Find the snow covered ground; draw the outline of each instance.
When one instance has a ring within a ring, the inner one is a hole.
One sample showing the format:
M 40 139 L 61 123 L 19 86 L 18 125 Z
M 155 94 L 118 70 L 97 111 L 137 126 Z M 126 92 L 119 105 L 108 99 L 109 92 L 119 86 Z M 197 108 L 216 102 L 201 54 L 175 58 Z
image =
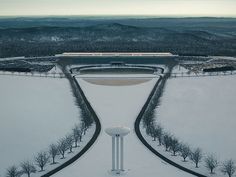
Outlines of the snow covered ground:
M 95 85 L 87 82 L 81 78 L 77 78 L 77 79 L 89 101 L 100 119 L 102 128 L 101 134 L 89 151 L 73 164 L 54 175 L 58 177 L 75 177 L 79 176 L 88 177 L 105 177 L 112 176 L 109 172 L 111 168 L 111 137 L 104 132 L 104 129 L 113 126 L 126 126 L 131 128 L 131 133 L 125 137 L 124 142 L 125 163 L 124 166 L 127 171 L 123 176 L 132 177 L 154 177 L 158 176 L 165 177 L 186 177 L 191 175 L 187 174 L 164 162 L 152 153 L 143 145 L 134 132 L 134 123 L 137 116 L 158 78 L 154 78 L 142 84 L 129 86 L 113 86 Z
M 172 77 L 193 77 L 210 76 L 221 76 L 236 75 L 236 70 L 231 71 L 219 72 L 220 71 L 216 72 L 203 72 L 202 69 L 204 68 L 199 69 L 198 67 L 197 69 L 194 73 L 193 69 L 192 71 L 185 68 L 185 67 L 178 65 L 174 67 L 171 74 Z
M 236 123 L 236 111 L 235 107 L 236 103 L 236 76 L 214 76 L 208 77 L 186 78 L 177 78 L 168 80 L 162 97 L 160 106 L 156 111 L 157 124 L 158 122 L 163 126 L 165 130 L 170 132 L 180 139 L 182 141 L 189 144 L 194 148 L 199 147 L 207 154 L 215 154 L 220 161 L 223 161 L 231 158 L 236 160 L 236 155 L 235 151 L 236 147 L 235 127 Z M 204 167 L 204 163 L 202 162 L 199 170 Z M 220 176 L 222 173 L 218 170 L 217 174 Z M 178 163 L 182 161 L 177 158 Z M 202 170 L 207 174 L 206 170 Z
M 111 74 L 108 75 L 104 74 L 88 74 L 84 75 L 80 75 L 76 77 L 83 78 L 83 80 L 84 80 L 90 83 L 98 85 L 122 86 L 129 85 L 137 85 L 141 83 L 144 83 L 154 78 L 158 78 L 159 77 L 158 75 L 150 74 Z
M 189 71 L 189 70 L 179 65 L 177 65 L 172 69 L 172 73 L 177 74 L 188 73 Z
M 46 150 L 51 143 L 56 143 L 58 139 L 64 137 L 71 129 L 75 123 L 79 123 L 79 110 L 75 105 L 71 90 L 69 83 L 66 79 L 46 78 L 15 76 L 0 76 L 0 143 L 0 175 L 1 177 L 5 176 L 6 168 L 14 164 L 18 166 L 24 160 L 33 159 L 36 154 L 42 150 Z

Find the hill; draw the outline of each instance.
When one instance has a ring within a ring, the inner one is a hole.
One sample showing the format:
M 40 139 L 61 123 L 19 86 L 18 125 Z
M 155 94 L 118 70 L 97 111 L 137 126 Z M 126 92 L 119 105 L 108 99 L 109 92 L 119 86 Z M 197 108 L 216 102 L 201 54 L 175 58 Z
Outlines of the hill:
M 193 22 L 186 21 L 183 25 L 172 24 L 160 26 L 153 27 L 141 25 L 127 25 L 119 23 L 109 23 L 97 24 L 89 26 L 47 26 L 49 25 L 18 28 L 0 28 L 0 57 L 21 56 L 32 56 L 53 55 L 58 53 L 67 52 L 128 52 L 170 52 L 174 54 L 187 55 L 217 55 L 236 56 L 236 36 L 234 28 L 231 21 L 231 29 L 227 26 L 223 26 L 224 20 L 221 25 L 216 25 L 215 22 L 209 22 L 208 27 L 194 27 Z M 214 23 L 216 28 L 213 29 Z

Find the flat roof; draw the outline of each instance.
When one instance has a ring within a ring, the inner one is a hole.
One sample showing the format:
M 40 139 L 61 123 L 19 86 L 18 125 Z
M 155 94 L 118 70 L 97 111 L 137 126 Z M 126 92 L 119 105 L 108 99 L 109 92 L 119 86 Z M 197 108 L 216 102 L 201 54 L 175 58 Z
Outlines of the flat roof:
M 129 56 L 163 56 L 167 57 L 178 56 L 168 52 L 66 52 L 61 54 L 57 54 L 54 56 L 61 57 L 78 57 L 85 56 L 83 57 L 90 56 L 96 57 L 99 56 L 112 56 L 110 57 L 117 56 L 124 56 L 122 57 Z

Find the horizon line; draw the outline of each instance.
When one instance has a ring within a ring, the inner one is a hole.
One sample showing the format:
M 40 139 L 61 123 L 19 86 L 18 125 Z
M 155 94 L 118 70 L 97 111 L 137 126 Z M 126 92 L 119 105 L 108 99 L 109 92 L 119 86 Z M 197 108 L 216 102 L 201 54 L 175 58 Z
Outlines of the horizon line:
M 164 15 L 140 14 L 80 14 L 76 15 L 76 14 L 71 15 L 69 14 L 61 15 L 57 14 L 53 15 L 39 15 L 33 14 L 35 15 L 0 15 L 0 18 L 15 18 L 40 17 L 144 17 L 151 18 L 149 17 L 158 18 L 236 18 L 236 15 L 203 15 L 205 14 L 199 15 Z

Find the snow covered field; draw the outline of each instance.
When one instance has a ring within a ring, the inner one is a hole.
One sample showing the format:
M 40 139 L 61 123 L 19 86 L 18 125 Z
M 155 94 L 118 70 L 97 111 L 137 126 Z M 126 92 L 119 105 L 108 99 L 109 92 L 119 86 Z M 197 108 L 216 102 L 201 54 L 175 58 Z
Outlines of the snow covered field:
M 149 94 L 158 79 L 154 78 L 144 83 L 138 85 L 126 86 L 115 86 L 95 85 L 85 81 L 82 77 L 77 79 L 89 101 L 100 119 L 102 127 L 102 131 L 96 142 L 87 153 L 74 163 L 53 176 L 62 177 L 75 177 L 79 176 L 88 177 L 105 177 L 112 176 L 109 172 L 111 168 L 111 137 L 104 132 L 104 129 L 113 126 L 126 126 L 131 128 L 131 133 L 124 138 L 124 144 L 125 162 L 124 166 L 127 171 L 124 176 L 131 177 L 154 177 L 158 176 L 165 177 L 186 177 L 191 175 L 181 171 L 172 166 L 167 164 L 153 154 L 143 145 L 134 132 L 134 123 L 138 114 L 145 102 Z
M 5 176 L 6 168 L 14 164 L 18 166 L 23 160 L 31 160 L 39 151 L 46 150 L 51 143 L 56 143 L 58 139 L 64 137 L 71 129 L 75 123 L 79 123 L 79 110 L 75 105 L 71 90 L 69 83 L 66 79 L 44 78 L 16 76 L 0 76 L 0 134 L 0 143 L 1 141 L 0 150 L 0 175 L 1 177 Z
M 152 80 L 154 78 L 159 77 L 159 76 L 151 74 L 127 74 L 129 75 L 121 74 L 108 74 L 110 75 L 102 74 L 88 74 L 84 75 L 76 76 L 82 79 L 92 84 L 99 85 L 121 86 L 136 85 Z
M 182 141 L 189 144 L 194 148 L 199 146 L 207 155 L 212 153 L 217 156 L 218 160 L 223 161 L 231 158 L 236 160 L 236 155 L 235 151 L 236 147 L 235 127 L 236 123 L 236 111 L 235 107 L 236 103 L 236 76 L 212 76 L 210 77 L 186 78 L 177 78 L 168 80 L 162 97 L 160 106 L 156 111 L 157 123 L 159 123 L 163 126 L 165 130 L 170 132 L 180 139 Z M 200 168 L 204 168 L 204 162 L 200 163 Z M 218 171 L 218 175 L 222 175 L 222 173 Z

